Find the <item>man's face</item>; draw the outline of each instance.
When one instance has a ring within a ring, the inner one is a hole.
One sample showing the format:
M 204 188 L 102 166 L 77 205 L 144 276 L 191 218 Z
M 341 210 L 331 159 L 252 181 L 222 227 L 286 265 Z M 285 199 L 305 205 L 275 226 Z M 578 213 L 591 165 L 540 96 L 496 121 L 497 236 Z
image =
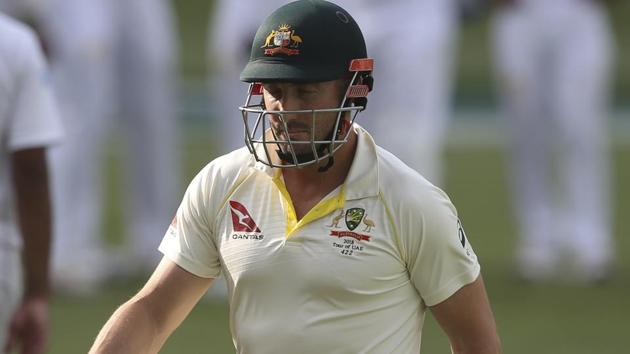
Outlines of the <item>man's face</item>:
M 338 108 L 345 88 L 343 79 L 323 82 L 298 84 L 294 83 L 263 83 L 263 90 L 264 101 L 266 110 L 273 111 L 289 111 Z M 313 123 L 313 115 L 309 113 L 273 115 L 270 118 L 272 132 L 278 140 L 290 140 L 296 142 L 310 142 L 313 135 L 315 141 L 331 139 L 335 125 L 338 112 L 317 112 Z M 300 161 L 300 155 L 305 158 L 312 157 L 313 147 L 309 144 L 293 144 L 294 151 Z M 290 153 L 288 144 L 279 144 L 279 149 L 285 153 Z

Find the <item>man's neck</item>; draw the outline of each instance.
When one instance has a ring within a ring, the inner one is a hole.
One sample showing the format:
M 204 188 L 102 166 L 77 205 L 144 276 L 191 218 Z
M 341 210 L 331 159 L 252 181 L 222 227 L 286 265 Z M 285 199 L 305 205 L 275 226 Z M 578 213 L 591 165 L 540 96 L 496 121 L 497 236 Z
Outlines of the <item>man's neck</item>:
M 339 186 L 344 183 L 349 172 L 355 154 L 358 138 L 356 133 L 353 129 L 349 135 L 348 140 L 334 155 L 334 164 L 324 172 L 320 172 L 319 168 L 328 165 L 328 159 L 323 160 L 321 163 L 299 169 L 295 168 L 282 169 L 282 172 L 286 188 L 290 195 L 299 218 L 320 201 L 324 197 Z

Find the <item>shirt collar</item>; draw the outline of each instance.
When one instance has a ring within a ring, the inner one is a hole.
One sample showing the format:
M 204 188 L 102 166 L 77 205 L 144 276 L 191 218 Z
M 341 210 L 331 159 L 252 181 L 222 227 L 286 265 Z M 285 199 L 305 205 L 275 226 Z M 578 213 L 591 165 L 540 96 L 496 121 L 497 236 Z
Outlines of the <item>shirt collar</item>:
M 356 149 L 352 164 L 345 182 L 345 188 L 346 200 L 351 200 L 377 196 L 379 192 L 378 173 L 378 159 L 376 151 L 376 145 L 371 135 L 362 127 L 354 122 L 354 129 L 358 137 Z

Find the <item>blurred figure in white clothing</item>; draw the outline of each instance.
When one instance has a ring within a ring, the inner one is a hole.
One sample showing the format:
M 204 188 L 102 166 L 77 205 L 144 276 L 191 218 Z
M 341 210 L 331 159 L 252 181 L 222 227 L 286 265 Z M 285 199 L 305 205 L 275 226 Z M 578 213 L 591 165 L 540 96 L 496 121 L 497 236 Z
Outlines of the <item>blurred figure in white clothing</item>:
M 103 216 L 104 158 L 115 118 L 119 118 L 125 143 L 124 168 L 126 176 L 122 196 L 124 214 L 129 222 L 128 231 L 133 252 L 129 266 L 140 272 L 153 268 L 159 257 L 153 250 L 158 245 L 163 229 L 169 222 L 174 211 L 178 167 L 175 160 L 176 134 L 174 85 L 176 64 L 174 25 L 170 2 L 165 0 L 30 0 L 37 4 L 24 10 L 20 5 L 12 7 L 21 10 L 18 15 L 34 18 L 48 47 L 54 84 L 68 137 L 64 145 L 52 150 L 51 159 L 59 222 L 56 229 L 58 237 L 54 246 L 53 274 L 58 286 L 76 292 L 91 292 L 110 274 L 112 257 L 107 254 L 101 233 Z
M 455 48 L 457 38 L 460 0 L 414 0 L 376 1 L 351 0 L 343 4 L 349 7 L 362 27 L 371 55 L 375 60 L 374 76 L 378 93 L 369 103 L 371 112 L 362 122 L 385 147 L 436 185 L 443 185 L 443 152 L 448 122 L 450 116 Z M 396 116 L 396 122 L 391 121 Z
M 498 80 L 511 137 L 511 173 L 521 237 L 518 252 L 519 271 L 524 278 L 540 280 L 556 276 L 566 277 L 566 267 L 572 273 L 571 277 L 588 282 L 597 281 L 605 277 L 613 257 L 609 189 L 610 166 L 608 153 L 607 116 L 610 76 L 614 47 L 605 10 L 598 1 L 578 0 L 515 0 L 502 1 L 494 19 L 494 47 Z
M 53 219 L 50 200 L 47 149 L 62 139 L 62 129 L 56 106 L 53 99 L 48 70 L 35 34 L 23 24 L 0 13 L 0 96 L 0 351 L 9 353 L 19 348 L 21 353 L 41 354 L 46 352 L 48 334 L 49 272 L 49 256 Z

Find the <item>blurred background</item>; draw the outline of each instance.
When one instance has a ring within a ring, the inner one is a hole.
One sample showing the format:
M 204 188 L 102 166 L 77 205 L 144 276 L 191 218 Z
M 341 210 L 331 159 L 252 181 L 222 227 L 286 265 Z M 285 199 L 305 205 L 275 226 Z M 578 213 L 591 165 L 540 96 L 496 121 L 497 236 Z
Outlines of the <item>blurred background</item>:
M 517 72 L 520 64 L 508 65 L 533 52 L 531 39 L 520 44 L 508 38 L 527 17 L 489 6 L 482 1 L 466 2 L 466 9 L 449 37 L 452 44 L 443 60 L 452 61 L 447 96 L 442 114 L 450 120 L 432 135 L 443 135 L 433 168 L 434 180 L 448 193 L 458 210 L 469 238 L 479 257 L 505 353 L 627 353 L 627 318 L 630 312 L 630 228 L 625 219 L 630 212 L 630 98 L 630 1 L 601 2 L 611 29 L 610 46 L 592 50 L 608 52 L 611 59 L 602 76 L 609 70 L 610 105 L 601 111 L 610 123 L 602 128 L 585 122 L 587 131 L 603 129 L 603 146 L 609 146 L 609 160 L 598 151 L 590 155 L 588 146 L 575 145 L 582 157 L 584 172 L 568 169 L 581 177 L 599 169 L 605 175 L 592 177 L 605 184 L 603 196 L 591 195 L 592 200 L 571 199 L 568 203 L 589 204 L 592 209 L 574 211 L 612 221 L 611 225 L 601 225 L 601 239 L 580 241 L 579 231 L 566 237 L 569 243 L 581 243 L 588 249 L 602 248 L 588 269 L 553 265 L 528 274 L 528 270 L 547 261 L 528 258 L 527 217 L 521 208 L 544 208 L 534 201 L 517 202 L 530 189 L 513 175 L 532 167 L 513 166 L 518 154 L 518 138 L 513 138 L 508 112 L 518 114 L 518 100 L 509 97 L 512 88 L 520 98 L 527 85 L 503 76 Z M 279 2 L 219 1 L 188 0 L 172 2 L 173 50 L 176 57 L 174 127 L 166 130 L 173 134 L 173 162 L 165 172 L 173 171 L 174 194 L 163 212 L 173 214 L 188 182 L 208 162 L 242 142 L 222 118 L 227 114 L 240 125 L 236 106 L 245 101 L 246 89 L 232 82 L 245 59 L 241 56 L 248 48 L 248 35 Z M 117 306 L 134 294 L 146 280 L 148 270 L 158 255 L 148 255 L 145 263 L 127 265 L 135 241 L 130 235 L 143 227 L 126 226 L 129 212 L 121 206 L 133 184 L 125 178 L 129 155 L 124 142 L 127 129 L 124 125 L 113 125 L 101 151 L 102 179 L 103 218 L 98 222 L 104 254 L 83 261 L 101 267 L 101 258 L 116 260 L 127 268 L 108 272 L 105 283 L 91 289 L 69 287 L 60 289 L 53 298 L 51 353 L 85 353 L 99 330 Z M 229 330 L 227 302 L 215 294 L 203 300 L 167 343 L 162 353 L 233 353 Z M 423 334 L 423 353 L 450 353 L 446 338 L 429 315 Z M 381 32 L 375 18 L 357 1 L 337 1 L 356 16 L 359 25 L 375 33 Z M 358 120 L 373 130 L 379 142 L 386 146 L 400 136 L 373 121 L 381 114 L 368 111 Z M 396 19 L 388 19 L 390 37 L 378 38 L 380 42 L 394 41 L 394 36 L 422 36 L 412 28 L 415 12 L 407 10 L 409 27 L 396 27 Z M 569 81 L 568 86 L 607 86 L 605 79 L 585 77 L 584 81 Z M 387 87 L 387 74 L 375 71 L 375 95 L 388 95 L 378 87 Z M 580 22 L 575 30 L 559 25 L 566 31 L 574 31 L 573 41 L 588 42 L 591 34 L 580 32 Z M 566 48 L 559 51 L 573 57 L 589 57 L 589 51 Z M 141 241 L 141 248 L 153 250 L 163 235 L 163 230 L 151 242 Z M 502 55 L 502 39 L 518 47 L 511 55 Z M 600 188 L 587 182 L 574 188 L 593 190 Z M 379 44 L 367 35 L 369 52 Z M 388 125 L 396 125 L 396 116 L 405 112 L 393 112 Z M 575 69 L 580 73 L 589 70 L 588 61 Z M 582 219 L 567 222 L 587 228 Z M 545 87 L 547 74 L 543 73 L 538 83 Z M 170 217 L 156 228 L 166 230 Z M 562 185 L 562 173 L 551 179 Z M 560 157 L 554 157 L 553 165 L 562 165 Z M 581 103 L 567 97 L 564 104 Z M 535 130 L 526 138 L 535 141 Z M 544 125 L 537 127 L 544 132 L 550 128 Z M 554 56 L 546 53 L 541 62 Z M 417 55 L 420 70 L 422 54 Z M 414 109 L 417 102 L 406 103 Z M 573 120 L 568 126 L 582 124 Z M 416 132 L 422 136 L 422 124 Z M 538 3 L 556 4 L 551 0 Z M 375 108 L 382 105 L 375 99 Z

